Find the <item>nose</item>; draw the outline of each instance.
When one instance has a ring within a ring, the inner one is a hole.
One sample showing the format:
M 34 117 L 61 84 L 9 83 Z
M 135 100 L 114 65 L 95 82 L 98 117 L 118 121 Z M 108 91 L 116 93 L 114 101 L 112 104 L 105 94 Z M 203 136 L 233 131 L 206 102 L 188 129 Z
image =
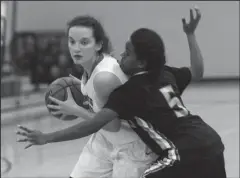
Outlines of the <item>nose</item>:
M 81 47 L 80 46 L 77 42 L 76 44 L 72 45 L 72 48 L 74 52 L 80 52 L 81 51 Z
M 123 51 L 120 55 L 123 59 L 124 53 L 124 52 Z

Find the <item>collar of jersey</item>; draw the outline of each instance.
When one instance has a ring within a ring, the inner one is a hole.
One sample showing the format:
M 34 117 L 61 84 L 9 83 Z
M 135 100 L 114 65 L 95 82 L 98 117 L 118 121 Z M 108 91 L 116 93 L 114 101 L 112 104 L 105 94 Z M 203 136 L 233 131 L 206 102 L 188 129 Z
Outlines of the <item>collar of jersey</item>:
M 140 72 L 139 72 L 133 75 L 133 76 L 140 75 L 148 73 L 148 71 L 142 71 Z

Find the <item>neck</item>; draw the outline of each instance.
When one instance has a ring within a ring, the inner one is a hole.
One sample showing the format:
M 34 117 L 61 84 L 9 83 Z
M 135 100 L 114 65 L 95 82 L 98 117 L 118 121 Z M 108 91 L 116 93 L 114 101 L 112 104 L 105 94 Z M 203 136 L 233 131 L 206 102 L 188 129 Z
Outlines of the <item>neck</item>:
M 93 66 L 96 61 L 98 57 L 97 56 L 93 56 L 91 59 L 81 65 L 83 66 L 85 72 L 86 72 L 88 77 L 90 77 L 90 74 L 91 76 Z

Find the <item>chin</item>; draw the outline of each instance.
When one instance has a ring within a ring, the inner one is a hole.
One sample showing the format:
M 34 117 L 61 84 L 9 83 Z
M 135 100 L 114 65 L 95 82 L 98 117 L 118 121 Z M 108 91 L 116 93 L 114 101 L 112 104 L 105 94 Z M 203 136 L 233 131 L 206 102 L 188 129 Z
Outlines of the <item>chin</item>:
M 82 65 L 83 62 L 84 64 L 84 60 L 82 59 L 74 59 L 73 57 L 73 61 L 75 65 Z
M 82 63 L 82 61 L 76 60 L 74 60 L 74 64 L 77 65 L 81 65 Z
M 129 75 L 129 74 L 128 70 L 124 68 L 124 67 L 120 65 L 121 70 L 127 75 Z

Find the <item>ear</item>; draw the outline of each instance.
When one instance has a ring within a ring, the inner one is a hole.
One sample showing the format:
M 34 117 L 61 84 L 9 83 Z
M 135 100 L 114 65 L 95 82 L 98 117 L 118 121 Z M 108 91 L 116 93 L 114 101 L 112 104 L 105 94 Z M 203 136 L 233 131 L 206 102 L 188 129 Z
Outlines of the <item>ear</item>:
M 100 43 L 97 43 L 95 49 L 97 50 L 95 51 L 100 51 L 101 50 L 103 46 L 103 42 L 98 42 Z

